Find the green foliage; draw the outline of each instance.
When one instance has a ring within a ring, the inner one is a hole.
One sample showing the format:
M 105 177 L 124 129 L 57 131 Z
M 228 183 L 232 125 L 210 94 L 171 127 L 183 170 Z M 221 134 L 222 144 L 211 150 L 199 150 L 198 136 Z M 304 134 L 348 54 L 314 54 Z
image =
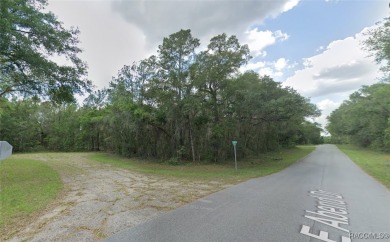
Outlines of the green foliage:
M 266 76 L 261 77 L 253 72 L 240 73 L 238 69 L 250 59 L 248 46 L 240 44 L 236 37 L 223 34 L 212 37 L 206 50 L 198 52 L 196 48 L 200 45 L 199 40 L 193 37 L 190 30 L 181 30 L 164 39 L 158 47 L 158 55 L 123 67 L 111 81 L 108 88 L 91 93 L 84 102 L 83 108 L 73 104 L 59 105 L 31 100 L 3 102 L 5 112 L 0 119 L 8 126 L 0 129 L 0 133 L 14 146 L 16 151 L 25 151 L 40 147 L 47 149 L 62 151 L 85 150 L 103 150 L 129 157 L 138 157 L 165 160 L 174 160 L 180 163 L 187 161 L 195 162 L 205 160 L 219 163 L 232 157 L 232 139 L 238 140 L 238 159 L 266 152 L 294 146 L 298 143 L 318 143 L 319 128 L 305 122 L 305 118 L 318 116 L 319 112 L 317 108 L 293 89 L 283 87 L 277 82 Z M 20 132 L 21 139 L 13 137 L 19 127 L 26 127 L 26 133 Z M 27 114 L 32 117 L 26 119 Z
M 3 100 L 0 104 L 1 113 L 0 120 L 0 136 L 2 140 L 6 140 L 14 146 L 14 151 L 30 151 L 37 148 L 40 144 L 42 140 L 42 134 L 40 131 L 38 108 L 40 106 L 36 102 L 31 100 L 23 101 L 18 101 L 8 102 L 7 100 Z
M 320 124 L 316 123 L 313 123 L 306 121 L 302 123 L 301 128 L 297 136 L 297 142 L 300 144 L 320 144 L 324 143 L 323 137 L 321 135 L 322 127 L 321 129 Z
M 379 83 L 371 86 L 364 86 L 357 92 L 351 94 L 349 100 L 346 101 L 328 117 L 329 123 L 327 127 L 332 136 L 332 139 L 342 143 L 352 143 L 364 147 L 369 147 L 374 149 L 390 151 L 390 148 L 388 130 L 389 130 L 390 106 L 390 84 L 386 83 Z
M 74 101 L 74 94 L 82 92 L 90 89 L 91 83 L 85 79 L 86 73 L 86 64 L 81 61 L 76 55 L 82 51 L 77 47 L 78 41 L 77 37 L 79 30 L 72 28 L 67 31 L 51 12 L 44 12 L 43 10 L 47 3 L 47 0 L 1 0 L 0 7 L 0 97 L 13 95 L 49 97 L 52 101 L 60 103 Z M 54 57 L 61 57 L 67 60 L 67 64 L 61 65 L 53 61 Z
M 180 163 L 177 158 L 172 158 L 168 159 L 165 163 L 169 165 L 174 166 L 180 165 Z
M 5 160 L 1 161 L 0 168 L 0 182 L 1 186 L 0 195 L 1 200 L 0 213 L 0 228 L 11 225 L 14 220 L 21 217 L 25 217 L 41 209 L 45 208 L 50 202 L 54 200 L 62 188 L 62 183 L 58 174 L 53 170 L 42 162 L 34 160 L 28 160 L 11 157 Z
M 79 108 L 74 104 L 66 104 L 58 105 L 48 102 L 42 102 L 42 103 L 27 99 L 22 101 L 5 101 L 0 104 L 1 115 L 0 116 L 0 137 L 13 145 L 15 152 L 27 152 L 43 150 L 63 151 L 100 150 L 100 144 L 102 140 L 100 133 L 102 129 L 102 123 L 106 113 L 105 109 L 100 110 L 89 107 Z
M 385 73 L 386 77 L 385 78 L 389 81 L 390 67 L 390 17 L 388 17 L 379 22 L 378 21 L 376 28 L 371 29 L 365 33 L 369 38 L 364 42 L 366 50 L 370 51 L 375 58 L 376 62 L 379 64 L 385 64 L 380 68 Z

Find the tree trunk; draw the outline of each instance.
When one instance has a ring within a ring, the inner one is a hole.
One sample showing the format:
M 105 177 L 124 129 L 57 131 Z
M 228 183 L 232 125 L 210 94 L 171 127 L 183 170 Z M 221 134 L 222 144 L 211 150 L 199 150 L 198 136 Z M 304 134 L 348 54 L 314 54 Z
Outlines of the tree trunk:
M 194 163 L 195 161 L 195 151 L 193 139 L 192 130 L 191 122 L 189 119 L 189 131 L 190 139 L 192 154 L 192 159 Z

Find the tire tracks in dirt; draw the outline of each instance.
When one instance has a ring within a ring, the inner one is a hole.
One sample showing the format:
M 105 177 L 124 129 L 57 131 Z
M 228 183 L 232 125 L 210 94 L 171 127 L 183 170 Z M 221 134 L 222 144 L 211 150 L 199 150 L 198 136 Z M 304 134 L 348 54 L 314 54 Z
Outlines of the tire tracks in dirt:
M 64 190 L 57 200 L 46 209 L 38 213 L 29 222 L 10 231 L 4 240 L 9 241 L 97 241 L 153 218 L 168 211 L 222 189 L 226 187 L 224 183 L 213 181 L 197 181 L 148 175 L 117 168 L 89 160 L 87 153 L 47 153 L 43 154 L 30 154 L 22 155 L 32 159 L 37 159 L 45 162 L 59 173 L 64 184 Z

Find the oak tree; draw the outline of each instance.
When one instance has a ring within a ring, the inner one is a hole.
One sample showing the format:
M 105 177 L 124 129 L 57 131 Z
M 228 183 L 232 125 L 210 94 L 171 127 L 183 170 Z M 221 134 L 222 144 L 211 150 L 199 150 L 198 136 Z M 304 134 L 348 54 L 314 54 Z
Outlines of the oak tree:
M 66 29 L 53 13 L 44 11 L 47 4 L 47 0 L 0 0 L 0 97 L 16 95 L 27 97 L 30 96 L 40 96 L 44 98 L 48 98 L 55 102 L 74 101 L 74 94 L 88 91 L 91 87 L 90 81 L 86 79 L 87 69 L 87 65 L 77 56 L 82 50 L 78 47 L 79 41 L 78 37 L 79 31 L 77 28 Z M 55 61 L 55 59 L 60 59 L 64 61 Z M 58 64 L 62 62 L 66 64 Z

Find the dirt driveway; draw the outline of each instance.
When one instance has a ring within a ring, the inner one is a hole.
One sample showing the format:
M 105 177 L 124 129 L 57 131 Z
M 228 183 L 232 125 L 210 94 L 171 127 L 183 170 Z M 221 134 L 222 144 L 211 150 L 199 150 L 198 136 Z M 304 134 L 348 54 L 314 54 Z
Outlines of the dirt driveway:
M 88 159 L 88 154 L 82 153 L 48 153 L 46 154 L 29 154 L 24 156 L 29 158 L 42 160 L 56 170 L 60 174 L 64 184 L 64 190 L 60 198 L 45 211 L 38 214 L 28 223 L 9 231 L 12 235 L 6 241 L 97 241 L 127 228 L 134 226 L 175 208 L 211 193 L 220 190 L 226 186 L 219 182 L 211 181 L 197 181 L 148 175 L 133 172 L 92 161 Z

